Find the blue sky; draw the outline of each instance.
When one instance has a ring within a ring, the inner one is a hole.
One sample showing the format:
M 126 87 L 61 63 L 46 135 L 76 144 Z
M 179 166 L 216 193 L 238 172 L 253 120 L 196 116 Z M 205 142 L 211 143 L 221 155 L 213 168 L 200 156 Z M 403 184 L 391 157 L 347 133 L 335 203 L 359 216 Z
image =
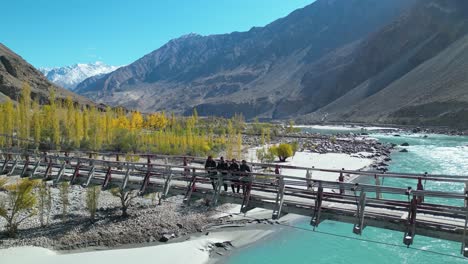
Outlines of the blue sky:
M 254 26 L 263 26 L 271 22 L 313 2 L 314 0 L 123 0 L 8 0 L 2 2 L 2 23 L 0 23 L 0 42 L 6 45 L 36 67 L 47 67 L 68 65 L 79 63 L 93 62 L 99 60 L 112 65 L 121 65 L 128 64 L 163 45 L 169 40 L 191 32 L 206 35 L 248 30 Z

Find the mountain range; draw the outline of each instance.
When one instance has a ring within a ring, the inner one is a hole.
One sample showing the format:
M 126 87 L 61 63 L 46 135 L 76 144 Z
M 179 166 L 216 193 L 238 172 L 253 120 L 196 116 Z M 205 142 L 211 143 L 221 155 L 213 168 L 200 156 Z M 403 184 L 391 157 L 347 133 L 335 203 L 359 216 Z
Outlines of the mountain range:
M 38 68 L 47 78 L 49 80 L 55 84 L 67 89 L 72 90 L 80 83 L 84 80 L 91 77 L 96 76 L 100 76 L 107 73 L 111 72 L 119 68 L 118 66 L 110 66 L 99 61 L 93 63 L 82 64 L 82 63 L 70 66 L 49 68 Z
M 195 107 L 200 115 L 230 116 L 241 112 L 248 120 L 257 117 L 263 119 L 295 119 L 302 123 L 327 121 L 435 125 L 468 127 L 468 19 L 468 1 L 462 0 L 318 0 L 313 3 L 263 27 L 255 27 L 245 32 L 203 36 L 196 34 L 189 34 L 173 40 L 132 63 L 105 74 L 90 77 L 79 83 L 73 91 L 100 103 L 123 106 L 147 112 L 161 110 L 189 115 Z M 4 68 L 8 70 L 9 66 L 2 61 Z
M 319 0 L 264 27 L 257 27 L 245 32 L 206 36 L 192 34 L 176 39 L 129 65 L 105 75 L 88 79 L 77 86 L 76 92 L 103 103 L 114 105 L 118 104 L 146 111 L 165 110 L 188 114 L 195 107 L 200 115 L 213 115 L 230 116 L 236 113 L 242 113 L 249 119 L 255 117 L 274 119 L 298 118 L 301 122 L 338 121 L 456 125 L 460 118 L 467 120 L 468 103 L 466 81 L 463 73 L 466 51 L 465 46 L 467 33 L 468 1 L 458 0 Z
M 22 58 L 4 45 L 0 43 L 0 102 L 7 100 L 9 98 L 16 102 L 20 97 L 21 91 L 25 84 L 28 84 L 31 88 L 31 96 L 33 100 L 37 100 L 41 103 L 47 103 L 52 89 L 55 91 L 57 98 L 63 98 L 70 97 L 77 103 L 84 105 L 95 105 L 92 101 L 53 84 L 46 79 L 41 72 L 36 69 Z

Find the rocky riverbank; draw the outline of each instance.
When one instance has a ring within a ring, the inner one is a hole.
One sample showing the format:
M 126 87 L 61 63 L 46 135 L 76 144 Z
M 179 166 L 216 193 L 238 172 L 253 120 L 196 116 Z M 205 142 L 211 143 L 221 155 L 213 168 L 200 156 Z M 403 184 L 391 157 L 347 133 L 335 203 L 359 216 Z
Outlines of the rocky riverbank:
M 24 221 L 20 226 L 17 238 L 8 238 L 5 233 L 0 233 L 0 248 L 5 248 L 23 246 L 34 246 L 57 250 L 76 250 L 93 247 L 100 248 L 109 248 L 133 244 L 166 242 L 172 239 L 190 234 L 202 232 L 211 227 L 219 225 L 234 224 L 243 225 L 249 221 L 245 220 L 232 221 L 227 217 L 211 217 L 218 213 L 221 208 L 216 211 L 212 210 L 201 202 L 188 206 L 184 205 L 180 196 L 170 197 L 160 205 L 156 205 L 155 201 L 149 197 L 139 197 L 134 200 L 134 205 L 129 209 L 130 217 L 121 218 L 120 203 L 119 199 L 113 196 L 107 191 L 101 192 L 96 220 L 91 221 L 85 207 L 85 190 L 79 186 L 70 186 L 70 199 L 69 212 L 65 221 L 63 221 L 61 212 L 62 208 L 59 199 L 59 192 L 56 188 L 52 188 L 53 204 L 48 222 L 45 226 L 41 227 L 39 219 L 37 215 Z M 0 223 L 1 229 L 5 225 L 5 221 L 1 218 Z
M 323 135 L 319 134 L 299 133 L 295 133 L 289 136 L 275 137 L 271 138 L 271 144 L 286 143 L 292 143 L 296 142 L 298 147 L 297 151 L 323 154 L 334 153 L 348 154 L 357 157 L 375 159 L 375 167 L 381 170 L 385 170 L 386 162 L 390 161 L 390 154 L 396 145 L 382 143 L 365 135 L 359 135 L 351 133 L 347 134 Z M 254 135 L 245 135 L 243 139 L 246 145 L 253 147 L 261 146 L 261 137 Z

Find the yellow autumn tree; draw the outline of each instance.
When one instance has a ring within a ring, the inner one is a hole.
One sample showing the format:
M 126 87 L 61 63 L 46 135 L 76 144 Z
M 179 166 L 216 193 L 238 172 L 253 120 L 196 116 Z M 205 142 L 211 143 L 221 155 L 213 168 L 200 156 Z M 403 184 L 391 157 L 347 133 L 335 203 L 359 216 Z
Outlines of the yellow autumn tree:
M 25 139 L 29 139 L 30 133 L 31 108 L 31 89 L 29 85 L 25 82 L 23 85 L 18 106 L 18 123 L 19 121 L 18 128 L 18 134 L 20 138 Z M 28 142 L 26 141 L 19 141 L 22 142 Z
M 143 127 L 144 120 L 143 117 L 139 111 L 135 111 L 131 113 L 130 124 L 130 128 L 132 131 L 139 130 Z

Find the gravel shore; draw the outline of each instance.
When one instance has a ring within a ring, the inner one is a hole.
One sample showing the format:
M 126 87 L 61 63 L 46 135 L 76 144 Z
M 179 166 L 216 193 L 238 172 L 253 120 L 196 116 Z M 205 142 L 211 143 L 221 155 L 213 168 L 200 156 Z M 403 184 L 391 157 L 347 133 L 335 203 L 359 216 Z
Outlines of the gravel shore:
M 19 227 L 17 238 L 8 238 L 5 233 L 0 233 L 0 248 L 5 248 L 21 246 L 34 246 L 57 250 L 76 250 L 91 247 L 116 247 L 124 245 L 153 242 L 159 241 L 164 242 L 173 238 L 204 231 L 207 227 L 225 224 L 227 220 L 210 217 L 218 212 L 200 203 L 194 203 L 189 207 L 182 203 L 182 196 L 170 197 L 159 206 L 149 197 L 137 197 L 133 202 L 133 206 L 129 208 L 130 216 L 125 218 L 121 217 L 120 200 L 107 191 L 101 191 L 97 215 L 95 220 L 91 221 L 85 206 L 85 189 L 80 186 L 71 186 L 69 197 L 70 204 L 66 221 L 62 221 L 61 206 L 59 199 L 59 189 L 51 188 L 53 201 L 49 220 L 47 226 L 41 227 L 38 215 L 32 217 L 23 222 Z M 0 219 L 0 225 L 2 229 L 6 225 L 4 219 Z

